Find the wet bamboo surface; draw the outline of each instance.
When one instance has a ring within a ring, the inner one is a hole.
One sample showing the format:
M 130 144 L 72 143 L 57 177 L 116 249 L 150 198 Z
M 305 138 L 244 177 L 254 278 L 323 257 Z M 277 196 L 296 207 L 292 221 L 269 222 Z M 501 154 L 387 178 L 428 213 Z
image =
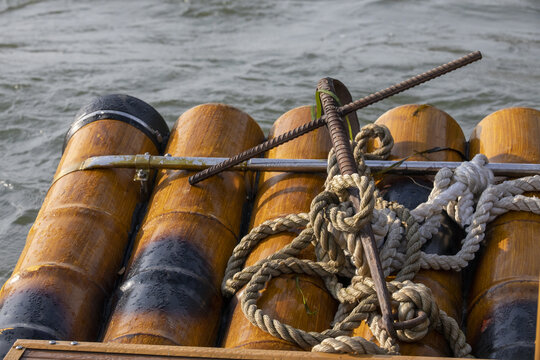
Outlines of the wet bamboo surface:
M 97 340 L 104 303 L 111 292 L 124 256 L 133 214 L 137 204 L 143 200 L 140 183 L 132 181 L 135 171 L 131 169 L 112 169 L 74 172 L 60 178 L 50 188 L 27 238 L 26 244 L 12 275 L 0 291 L 0 357 L 4 354 L 16 338 Z M 58 166 L 57 173 L 91 156 L 115 154 L 158 153 L 154 144 L 144 133 L 124 122 L 113 120 L 101 120 L 88 124 L 77 131 L 69 141 Z
M 446 113 L 434 107 L 427 105 L 405 105 L 393 109 L 382 115 L 376 122 L 389 128 L 395 142 L 390 158 L 396 160 L 411 155 L 409 161 L 429 160 L 434 161 L 462 161 L 461 156 L 457 152 L 448 150 L 426 154 L 412 155 L 436 147 L 447 147 L 464 153 L 466 141 L 463 133 L 458 123 Z M 421 270 L 412 281 L 424 284 L 430 288 L 439 307 L 460 322 L 462 303 L 461 274 L 449 271 L 443 271 Z M 420 203 L 426 201 L 432 187 L 432 178 L 425 176 L 409 176 L 385 175 L 378 185 L 385 199 L 398 202 L 410 209 L 414 209 Z M 439 333 L 432 330 L 418 343 L 400 343 L 400 352 L 405 355 L 424 356 L 451 356 L 452 352 L 443 336 Z M 430 253 L 447 254 L 453 254 L 461 239 L 461 230 L 448 216 L 442 224 L 440 231 L 424 246 L 423 250 Z M 364 322 L 359 328 L 355 330 L 353 334 L 376 341 L 367 326 Z
M 215 346 L 222 301 L 220 287 L 227 260 L 238 240 L 244 203 L 251 184 L 249 173 L 227 171 L 191 187 L 187 179 L 193 173 L 183 170 L 165 170 L 160 172 L 146 215 L 141 225 L 114 310 L 104 336 L 104 341 L 127 343 L 204 346 Z M 257 144 L 263 140 L 263 132 L 250 116 L 232 107 L 220 104 L 206 104 L 191 109 L 178 118 L 165 152 L 175 156 L 205 156 L 228 157 Z
M 319 278 L 302 275 L 282 275 L 277 278 L 272 279 L 262 293 L 257 304 L 268 315 L 292 326 L 309 331 L 321 331 L 329 328 L 338 304 L 325 289 L 323 283 Z M 289 173 L 283 172 L 265 172 L 260 175 L 257 194 L 252 214 L 250 229 L 265 221 L 293 213 L 308 212 L 312 199 L 322 190 L 325 178 L 324 174 Z M 237 295 L 231 300 L 230 309 L 231 315 L 223 341 L 223 346 L 229 348 L 300 350 L 296 345 L 274 337 L 254 326 L 244 316 Z M 326 128 L 321 128 L 271 150 L 265 155 L 269 158 L 326 158 L 331 146 L 330 138 Z M 257 246 L 247 259 L 246 266 L 251 265 L 277 251 L 289 243 L 298 234 L 284 233 L 268 237 Z M 270 136 L 276 136 L 310 121 L 310 108 L 306 106 L 291 110 L 283 115 L 275 122 Z M 302 292 L 306 298 L 307 306 L 313 314 L 308 314 L 303 302 Z M 304 258 L 312 255 L 303 254 Z M 308 248 L 312 253 L 314 248 Z
M 534 351 L 534 359 L 536 360 L 540 360 L 540 286 L 538 289 L 538 301 L 536 316 L 536 337 Z M 540 274 L 539 277 L 540 279 Z
M 509 212 L 499 217 L 486 227 L 485 247 L 480 254 L 468 303 L 467 332 L 468 340 L 473 347 L 473 352 L 478 356 L 506 359 L 523 359 L 532 358 L 534 353 L 535 324 L 538 296 L 538 275 L 540 271 L 540 248 L 537 243 L 540 232 L 540 216 L 521 212 Z M 475 128 L 470 139 L 470 154 L 483 153 L 493 162 L 517 162 L 540 163 L 540 111 L 526 108 L 510 108 L 498 111 L 484 118 Z M 527 194 L 539 196 L 539 192 Z
M 150 359 L 154 360 L 191 359 L 226 359 L 249 360 L 284 360 L 295 359 L 328 360 L 382 359 L 387 360 L 428 360 L 433 358 L 410 356 L 362 355 L 332 354 L 308 352 L 272 350 L 234 349 L 178 346 L 122 344 L 114 343 L 93 343 L 85 342 L 74 345 L 70 342 L 58 342 L 52 346 L 47 341 L 25 340 L 18 340 L 4 360 L 35 359 L 56 359 L 73 360 L 77 359 L 94 360 L 135 360 Z

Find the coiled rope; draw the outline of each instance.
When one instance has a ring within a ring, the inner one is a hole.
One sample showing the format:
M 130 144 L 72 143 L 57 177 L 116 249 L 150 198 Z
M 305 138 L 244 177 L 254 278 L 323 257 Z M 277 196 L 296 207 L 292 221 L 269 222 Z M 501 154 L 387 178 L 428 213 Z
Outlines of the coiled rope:
M 340 353 L 369 354 L 399 354 L 399 345 L 379 324 L 380 314 L 373 280 L 369 276 L 369 270 L 358 233 L 369 221 L 372 225 L 385 276 L 395 275 L 395 280 L 386 283 L 400 321 L 414 319 L 421 310 L 428 315 L 426 320 L 413 328 L 397 331 L 399 340 L 407 342 L 420 341 L 432 328 L 443 334 L 456 357 L 469 357 L 471 350 L 457 322 L 438 307 L 429 288 L 411 281 L 420 269 L 437 269 L 460 271 L 473 259 L 483 240 L 486 224 L 507 211 L 529 211 L 540 215 L 540 198 L 522 196 L 524 191 L 540 191 L 540 175 L 533 176 L 493 185 L 494 178 L 492 172 L 484 166 L 489 162 L 484 155 L 476 155 L 472 161 L 463 163 L 454 171 L 444 168 L 436 175 L 433 189 L 427 201 L 411 211 L 397 203 L 383 200 L 363 159 L 387 159 L 394 143 L 389 130 L 383 126 L 370 124 L 361 129 L 352 143 L 355 160 L 358 165 L 358 174 L 347 176 L 340 175 L 333 149 L 328 156 L 328 175 L 324 190 L 313 199 L 309 213 L 292 214 L 262 223 L 245 236 L 235 248 L 226 269 L 222 290 L 225 296 L 232 296 L 245 286 L 240 302 L 244 313 L 251 323 L 274 336 L 293 343 L 307 350 Z M 271 318 L 256 306 L 261 291 L 271 279 L 282 274 L 304 274 L 321 277 L 330 293 L 340 303 L 332 327 L 322 332 L 307 332 Z M 421 248 L 438 230 L 444 211 L 466 230 L 466 235 L 457 254 L 449 256 L 424 253 Z M 245 259 L 260 241 L 271 235 L 299 229 L 303 229 L 292 242 L 277 252 L 253 265 L 244 268 Z M 349 334 L 365 320 L 380 345 Z M 349 187 L 357 187 L 360 195 L 360 209 L 356 213 L 347 197 Z M 311 243 L 314 247 L 317 261 L 300 259 L 296 256 Z M 378 137 L 380 146 L 371 153 L 367 153 L 367 142 Z M 345 283 L 339 281 L 340 277 L 348 279 Z

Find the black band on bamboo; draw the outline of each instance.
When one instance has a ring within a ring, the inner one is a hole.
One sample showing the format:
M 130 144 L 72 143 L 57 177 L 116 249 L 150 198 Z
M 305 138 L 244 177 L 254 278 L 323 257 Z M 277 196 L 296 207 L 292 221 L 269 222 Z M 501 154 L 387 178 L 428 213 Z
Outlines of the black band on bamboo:
M 68 142 L 75 133 L 84 126 L 98 120 L 108 119 L 122 121 L 127 123 L 135 127 L 145 133 L 153 142 L 161 153 L 166 145 L 169 135 L 169 129 L 163 117 L 151 106 L 145 102 L 137 98 L 128 95 L 116 94 L 96 97 L 90 101 L 87 105 L 80 109 L 75 118 L 75 120 L 66 134 L 63 147 L 63 151 L 66 147 Z

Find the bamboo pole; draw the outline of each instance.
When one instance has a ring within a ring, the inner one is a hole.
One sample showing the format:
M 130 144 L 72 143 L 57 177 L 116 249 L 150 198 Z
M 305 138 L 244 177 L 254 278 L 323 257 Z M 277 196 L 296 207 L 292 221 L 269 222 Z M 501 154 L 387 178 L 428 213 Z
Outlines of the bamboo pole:
M 146 216 L 141 225 L 118 297 L 104 336 L 104 342 L 174 345 L 215 346 L 222 302 L 220 286 L 227 261 L 238 240 L 243 209 L 251 179 L 246 174 L 235 172 L 226 172 L 196 186 L 191 186 L 188 182 L 189 172 L 181 170 L 161 170 Z M 264 138 L 260 128 L 250 116 L 232 107 L 220 104 L 207 104 L 190 109 L 179 118 L 172 132 L 166 151 L 176 156 L 228 156 L 259 143 Z
M 534 353 L 535 325 L 540 267 L 540 248 L 538 244 L 538 235 L 540 231 L 540 215 L 521 212 L 507 212 L 486 226 L 485 247 L 479 257 L 468 302 L 467 333 L 468 340 L 477 356 L 506 359 L 511 358 L 521 359 L 532 358 Z M 483 119 L 475 128 L 470 139 L 470 154 L 484 153 L 490 161 L 540 163 L 540 111 L 527 108 L 508 108 L 496 112 Z M 525 193 L 530 196 L 539 196 L 540 193 Z
M 540 360 L 540 286 L 539 288 L 539 292 L 537 300 L 537 311 L 536 330 L 535 351 L 535 360 Z M 540 280 L 540 276 L 539 274 L 539 278 Z
M 394 137 L 394 146 L 390 157 L 394 159 L 412 155 L 404 164 L 420 160 L 443 161 L 455 161 L 460 159 L 458 153 L 450 150 L 420 155 L 413 155 L 435 147 L 446 147 L 465 152 L 466 141 L 462 131 L 456 121 L 444 112 L 428 105 L 404 105 L 388 111 L 379 118 L 375 123 L 387 126 Z M 461 313 L 461 274 L 449 271 L 440 271 L 420 270 L 413 281 L 425 284 L 432 290 L 434 298 L 440 308 L 459 321 Z M 427 199 L 432 187 L 432 179 L 427 176 L 401 176 L 384 174 L 378 185 L 382 194 L 388 200 L 399 202 L 408 208 L 413 209 L 419 204 Z M 452 356 L 451 351 L 443 336 L 433 330 L 423 339 L 417 343 L 400 343 L 400 352 L 405 355 L 424 356 Z M 448 217 L 443 223 L 439 233 L 435 234 L 425 247 L 424 251 L 433 253 L 446 254 L 452 251 L 460 242 L 457 227 Z M 355 335 L 359 335 L 375 341 L 369 329 L 364 323 L 355 331 Z
M 285 275 L 271 280 L 267 285 L 258 301 L 258 305 L 266 314 L 290 325 L 308 331 L 321 331 L 329 327 L 337 305 L 331 295 L 326 290 L 320 278 L 304 275 Z M 321 174 L 265 172 L 260 177 L 257 195 L 254 205 L 250 229 L 267 220 L 293 213 L 309 211 L 311 201 L 323 188 L 325 176 Z M 245 317 L 241 309 L 237 294 L 232 300 L 230 306 L 231 320 L 227 321 L 223 344 L 225 348 L 301 350 L 298 346 L 274 337 L 251 324 Z M 321 158 L 326 156 L 331 147 L 328 131 L 322 128 L 267 152 L 267 158 L 295 157 L 304 158 Z M 290 243 L 296 234 L 284 233 L 270 236 L 258 245 L 247 259 L 246 266 L 252 265 L 259 260 L 263 259 Z M 310 120 L 310 110 L 308 106 L 294 109 L 281 116 L 274 124 L 271 137 L 277 136 Z M 301 256 L 313 258 L 313 248 L 309 247 L 311 254 L 304 252 Z
M 138 183 L 133 181 L 134 169 L 103 169 L 99 170 L 73 172 L 57 179 L 50 188 L 34 223 L 28 235 L 25 247 L 11 276 L 0 291 L 0 358 L 5 354 L 13 341 L 19 338 L 55 339 L 88 341 L 97 340 L 104 305 L 117 279 L 127 245 L 133 214 L 137 204 L 145 200 Z M 141 116 L 140 121 L 148 125 L 156 122 L 160 127 L 169 130 L 160 115 L 146 103 L 131 97 L 120 95 L 97 98 L 85 107 L 71 128 L 63 155 L 58 166 L 57 174 L 91 156 L 140 152 L 159 153 L 156 145 L 146 133 L 120 119 L 106 117 L 115 115 L 110 113 L 79 126 L 81 117 L 92 111 L 109 110 L 127 112 L 133 117 Z

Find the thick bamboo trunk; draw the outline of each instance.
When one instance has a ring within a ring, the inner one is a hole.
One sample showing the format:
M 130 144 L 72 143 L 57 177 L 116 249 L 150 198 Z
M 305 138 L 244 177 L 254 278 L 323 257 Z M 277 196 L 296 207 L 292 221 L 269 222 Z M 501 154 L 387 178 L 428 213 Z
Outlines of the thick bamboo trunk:
M 194 173 L 182 170 L 164 170 L 159 173 L 159 178 L 149 203 L 148 211 L 141 225 L 123 283 L 120 287 L 117 303 L 113 311 L 103 341 L 148 344 L 169 344 L 199 346 L 215 346 L 222 302 L 220 286 L 227 261 L 238 240 L 244 204 L 250 184 L 249 173 L 231 171 L 222 173 L 193 186 L 188 183 L 188 177 Z M 165 151 L 173 156 L 196 156 L 229 157 L 263 141 L 263 135 L 259 127 L 250 116 L 232 107 L 218 104 L 196 106 L 179 117 Z
M 525 359 L 532 358 L 534 354 L 535 324 L 538 296 L 538 275 L 540 271 L 540 247 L 538 243 L 538 237 L 540 233 L 540 216 L 521 212 L 508 212 L 490 223 L 486 229 L 485 246 L 479 258 L 468 303 L 467 335 L 476 356 L 505 359 Z M 540 163 L 540 111 L 526 108 L 511 108 L 498 111 L 484 118 L 475 128 L 470 139 L 470 154 L 483 153 L 493 162 L 507 162 Z M 539 197 L 539 192 L 527 194 Z
M 303 275 L 283 275 L 270 281 L 258 301 L 258 305 L 268 315 L 292 326 L 309 331 L 321 331 L 329 327 L 336 309 L 336 302 L 326 290 L 320 278 Z M 293 213 L 309 211 L 311 201 L 323 188 L 325 176 L 321 174 L 314 174 L 271 172 L 266 172 L 261 174 L 252 216 L 250 229 L 265 221 Z M 224 347 L 234 348 L 301 350 L 298 346 L 272 336 L 254 326 L 245 318 L 236 295 L 230 303 L 231 318 L 226 330 L 223 342 Z M 331 145 L 327 129 L 323 128 L 312 132 L 271 150 L 266 155 L 270 158 L 326 158 Z M 288 244 L 297 234 L 287 233 L 270 236 L 258 245 L 247 259 L 246 266 L 252 265 L 258 261 L 267 257 Z M 282 115 L 275 123 L 271 134 L 272 138 L 310 121 L 310 108 L 306 106 L 292 110 Z M 302 292 L 305 296 L 310 313 L 306 309 L 303 302 Z
M 18 338 L 51 339 L 96 340 L 101 323 L 103 307 L 117 278 L 126 248 L 134 210 L 137 204 L 143 200 L 140 183 L 132 181 L 135 171 L 131 169 L 110 169 L 72 172 L 57 179 L 50 188 L 35 222 L 29 233 L 25 247 L 12 275 L 0 292 L 0 358 L 8 350 L 11 343 Z M 116 95 L 97 99 L 81 111 L 77 120 L 87 118 L 90 122 L 81 127 L 82 123 L 76 120 L 68 133 L 65 150 L 57 170 L 58 174 L 91 156 L 142 153 L 158 154 L 156 140 L 121 116 L 117 116 L 119 112 L 135 117 L 154 130 L 161 131 L 162 138 L 168 137 L 168 128 L 159 114 L 147 104 L 137 99 L 125 96 Z M 99 117 L 86 116 L 100 110 L 106 111 Z
M 391 110 L 382 115 L 375 123 L 389 127 L 395 143 L 391 153 L 391 159 L 400 159 L 413 154 L 408 160 L 413 161 L 429 160 L 434 161 L 462 161 L 461 157 L 456 151 L 448 150 L 423 154 L 414 154 L 437 147 L 446 147 L 464 153 L 466 141 L 463 133 L 458 123 L 446 113 L 428 105 L 405 105 Z M 462 303 L 461 274 L 449 271 L 442 271 L 420 270 L 413 281 L 425 284 L 432 290 L 435 300 L 440 308 L 460 322 Z M 398 202 L 410 209 L 414 209 L 420 203 L 426 201 L 432 187 L 432 178 L 425 176 L 408 176 L 386 175 L 378 184 L 385 199 Z M 419 343 L 400 343 L 401 353 L 405 355 L 426 356 L 452 356 L 451 350 L 443 336 L 435 331 L 430 331 Z M 430 253 L 447 254 L 453 254 L 459 245 L 461 230 L 448 216 L 443 223 L 439 232 L 425 245 L 423 250 Z M 375 339 L 364 322 L 355 332 L 355 334 L 373 340 Z

